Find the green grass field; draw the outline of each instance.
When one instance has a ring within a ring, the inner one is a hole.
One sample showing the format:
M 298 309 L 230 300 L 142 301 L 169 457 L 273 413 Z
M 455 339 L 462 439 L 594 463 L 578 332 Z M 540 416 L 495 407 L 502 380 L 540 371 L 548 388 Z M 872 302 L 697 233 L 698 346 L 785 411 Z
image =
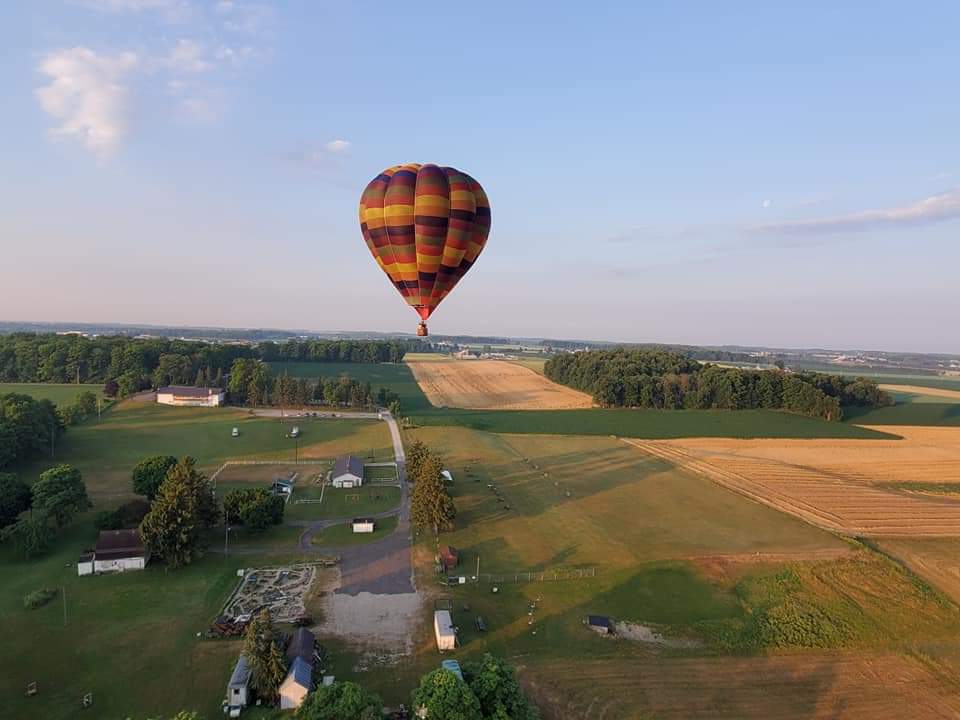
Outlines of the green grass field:
M 52 463 L 68 462 L 79 467 L 95 503 L 99 500 L 115 501 L 130 493 L 129 479 L 132 468 L 143 457 L 156 454 L 189 455 L 197 458 L 200 467 L 209 474 L 226 460 L 253 459 L 292 462 L 297 452 L 295 442 L 286 437 L 289 427 L 275 419 L 256 418 L 243 411 L 226 408 L 178 408 L 126 401 L 103 416 L 102 422 L 91 421 L 69 429 L 57 447 L 54 461 L 46 458 L 20 470 L 27 479 L 32 479 Z M 380 457 L 391 457 L 392 453 L 388 430 L 383 422 L 338 419 L 300 423 L 299 458 L 327 459 L 343 453 L 373 451 Z M 233 427 L 239 427 L 240 437 L 231 437 Z
M 297 503 L 296 499 L 320 499 L 321 490 L 317 487 L 296 488 L 291 499 L 287 504 L 285 514 L 286 520 L 314 520 L 355 517 L 361 517 L 386 511 L 399 506 L 400 490 L 395 487 L 375 487 L 367 486 L 356 489 L 340 489 L 329 487 L 323 488 L 322 503 Z
M 404 413 L 409 414 L 428 409 L 432 407 L 416 382 L 409 368 L 403 363 L 391 364 L 291 362 L 271 362 L 271 368 L 275 374 L 287 373 L 293 377 L 303 377 L 313 379 L 320 377 L 337 377 L 343 374 L 362 382 L 369 381 L 374 391 L 381 387 L 385 387 L 398 394 Z
M 943 401 L 943 399 L 929 399 L 929 396 L 916 396 L 928 399 L 922 402 L 900 402 L 893 406 L 881 408 L 845 408 L 844 424 L 879 425 L 960 426 L 960 402 Z
M 29 395 L 37 399 L 48 399 L 57 404 L 63 404 L 71 402 L 82 392 L 88 391 L 92 392 L 98 397 L 103 398 L 103 385 L 97 384 L 55 384 L 33 383 L 0 383 L 0 393 L 19 393 Z
M 397 517 L 394 515 L 376 520 L 374 533 L 353 533 L 350 523 L 341 523 L 325 529 L 313 535 L 311 541 L 313 545 L 333 548 L 343 546 L 364 544 L 380 540 L 393 532 L 397 525 Z

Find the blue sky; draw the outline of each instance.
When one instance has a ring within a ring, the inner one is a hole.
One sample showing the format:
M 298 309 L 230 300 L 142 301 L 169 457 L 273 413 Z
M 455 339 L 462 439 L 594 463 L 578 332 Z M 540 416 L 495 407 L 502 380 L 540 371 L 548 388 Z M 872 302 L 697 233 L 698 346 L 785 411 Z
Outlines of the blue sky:
M 357 227 L 356 202 L 365 184 L 384 167 L 401 162 L 436 162 L 466 169 L 486 187 L 494 211 L 491 238 L 477 265 L 430 319 L 434 332 L 720 344 L 847 347 L 959 352 L 957 277 L 960 257 L 960 44 L 958 3 L 809 2 L 792 9 L 770 2 L 418 3 L 155 0 L 37 0 L 0 6 L 1 157 L 0 190 L 0 317 L 7 319 L 413 331 L 416 319 L 368 256 Z

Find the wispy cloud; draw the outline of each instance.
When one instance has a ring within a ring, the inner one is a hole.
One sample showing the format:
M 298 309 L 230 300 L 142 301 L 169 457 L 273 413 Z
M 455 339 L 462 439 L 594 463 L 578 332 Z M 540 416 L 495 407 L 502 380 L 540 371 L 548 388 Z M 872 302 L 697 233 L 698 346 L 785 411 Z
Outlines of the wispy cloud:
M 745 230 L 751 234 L 764 235 L 815 236 L 843 233 L 854 233 L 877 229 L 889 229 L 930 224 L 960 218 L 960 190 L 951 190 L 907 205 L 883 209 L 877 209 L 837 216 L 802 220 L 789 220 L 764 223 L 747 226 Z
M 132 14 L 148 12 L 155 13 L 172 22 L 182 22 L 193 16 L 195 10 L 189 0 L 73 0 L 79 5 L 103 12 L 118 14 Z
M 348 152 L 351 146 L 351 142 L 343 139 L 335 139 L 326 143 L 325 146 L 326 150 L 332 153 L 342 154 Z
M 171 49 L 162 63 L 174 72 L 192 74 L 206 72 L 214 66 L 206 57 L 204 47 L 196 41 L 184 38 L 179 40 Z
M 251 34 L 258 34 L 269 26 L 273 18 L 273 8 L 267 4 L 252 2 L 242 2 L 238 0 L 219 0 L 214 7 L 215 13 L 222 18 L 225 29 L 235 32 Z
M 130 51 L 112 55 L 99 54 L 86 47 L 77 47 L 53 52 L 44 58 L 38 70 L 49 78 L 49 84 L 39 88 L 35 92 L 42 108 L 59 123 L 50 133 L 57 137 L 70 137 L 78 140 L 97 155 L 104 157 L 113 152 L 122 140 L 127 130 L 128 102 L 127 78 L 140 62 L 138 56 Z

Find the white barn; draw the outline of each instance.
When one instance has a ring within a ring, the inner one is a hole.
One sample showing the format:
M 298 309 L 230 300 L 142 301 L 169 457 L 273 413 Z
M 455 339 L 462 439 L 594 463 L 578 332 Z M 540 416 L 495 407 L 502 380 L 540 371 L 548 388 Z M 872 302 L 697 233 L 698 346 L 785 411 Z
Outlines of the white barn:
M 364 463 L 360 458 L 350 455 L 337 457 L 332 474 L 332 485 L 336 488 L 357 488 L 362 486 L 363 478 Z
M 81 556 L 77 566 L 79 576 L 107 572 L 119 572 L 144 569 L 149 559 L 149 554 L 142 542 L 137 529 L 113 530 L 101 531 L 94 550 Z
M 456 630 L 453 624 L 452 617 L 448 610 L 439 610 L 434 612 L 434 627 L 437 646 L 440 651 L 449 650 L 454 650 L 456 647 L 457 637 Z
M 157 403 L 178 406 L 194 406 L 215 407 L 225 404 L 225 391 L 219 388 L 205 388 L 180 386 L 159 387 L 156 394 Z

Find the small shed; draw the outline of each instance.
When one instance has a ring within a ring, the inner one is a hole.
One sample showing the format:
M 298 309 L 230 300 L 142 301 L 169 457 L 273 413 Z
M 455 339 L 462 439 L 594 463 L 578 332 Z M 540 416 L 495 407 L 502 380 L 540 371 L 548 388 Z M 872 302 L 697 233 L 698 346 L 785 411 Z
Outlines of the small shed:
M 249 705 L 249 687 L 251 675 L 251 668 L 245 656 L 241 654 L 239 658 L 229 681 L 227 689 L 227 706 L 231 717 L 236 717 L 241 709 Z
M 459 564 L 459 557 L 458 552 L 454 547 L 447 545 L 441 545 L 439 549 L 439 556 L 442 564 L 445 570 L 449 570 L 455 567 Z
M 362 486 L 363 480 L 364 463 L 359 457 L 348 455 L 337 457 L 335 462 L 331 480 L 334 488 L 353 488 Z
M 286 677 L 279 687 L 280 709 L 294 709 L 299 708 L 307 694 L 313 690 L 313 667 L 302 658 L 298 656 L 292 662 Z
M 85 552 L 80 558 L 77 565 L 78 575 L 88 575 L 93 573 L 118 572 L 144 569 L 150 557 L 141 539 L 137 529 L 100 531 L 94 550 Z
M 453 624 L 452 617 L 448 610 L 439 610 L 434 612 L 434 627 L 437 646 L 440 651 L 456 649 L 457 637 L 456 630 Z
M 354 518 L 351 524 L 353 534 L 354 533 L 373 533 L 375 530 L 375 518 Z
M 584 621 L 589 628 L 595 632 L 602 635 L 610 635 L 614 633 L 614 626 L 612 621 L 608 616 L 591 615 L 587 615 Z
M 289 495 L 293 493 L 294 480 L 288 477 L 286 478 L 276 478 L 273 483 L 271 490 L 272 494 L 285 495 Z
M 316 643 L 314 634 L 306 628 L 302 627 L 294 631 L 287 646 L 286 655 L 289 664 L 292 665 L 295 659 L 299 657 L 312 666 L 314 663 L 314 656 Z
M 446 484 L 453 484 L 454 480 L 452 473 L 448 470 L 445 469 L 441 471 L 441 475 L 444 480 Z
M 462 682 L 464 679 L 461 667 L 458 661 L 454 659 L 446 659 L 441 662 L 441 668 L 451 672 L 457 676 Z

